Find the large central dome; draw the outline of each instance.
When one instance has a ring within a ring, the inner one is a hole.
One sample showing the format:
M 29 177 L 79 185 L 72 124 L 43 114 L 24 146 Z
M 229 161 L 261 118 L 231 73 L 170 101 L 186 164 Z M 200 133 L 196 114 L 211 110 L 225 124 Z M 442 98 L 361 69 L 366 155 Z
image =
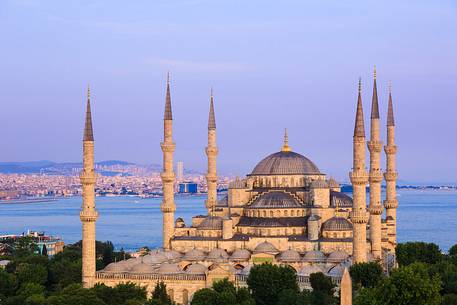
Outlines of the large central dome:
M 303 155 L 290 151 L 283 151 L 285 150 L 269 155 L 258 163 L 250 175 L 315 175 L 321 174 L 319 170 L 315 164 Z

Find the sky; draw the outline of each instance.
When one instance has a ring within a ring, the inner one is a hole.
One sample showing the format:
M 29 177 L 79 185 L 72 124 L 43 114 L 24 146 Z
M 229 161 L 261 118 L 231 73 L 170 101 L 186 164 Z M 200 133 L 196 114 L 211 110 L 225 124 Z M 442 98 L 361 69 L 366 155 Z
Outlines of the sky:
M 96 160 L 124 160 L 144 164 L 161 162 L 160 142 L 162 134 L 166 73 L 170 70 L 176 148 L 175 161 L 181 160 L 187 168 L 205 171 L 208 111 L 210 87 L 214 88 L 219 153 L 218 171 L 225 174 L 246 175 L 263 158 L 280 149 L 285 127 L 289 132 L 289 143 L 293 150 L 308 157 L 325 173 L 346 182 L 352 163 L 352 142 L 358 78 L 362 77 L 365 120 L 367 133 L 372 90 L 373 66 L 377 67 L 382 133 L 384 141 L 387 106 L 388 82 L 392 81 L 392 87 L 397 133 L 399 180 L 457 182 L 457 2 L 420 0 L 408 1 L 343 1 L 339 0 L 283 1 L 140 0 L 136 1 L 106 0 L 1 0 L 0 5 L 0 135 L 0 161 L 52 160 L 59 162 L 80 160 L 87 84 L 91 87 Z

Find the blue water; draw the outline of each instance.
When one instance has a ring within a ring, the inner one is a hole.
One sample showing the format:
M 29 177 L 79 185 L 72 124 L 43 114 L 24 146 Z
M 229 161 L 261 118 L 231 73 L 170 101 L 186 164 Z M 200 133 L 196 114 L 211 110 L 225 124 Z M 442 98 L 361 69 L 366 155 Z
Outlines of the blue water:
M 398 223 L 398 238 L 400 242 L 417 240 L 437 243 L 444 252 L 457 242 L 457 191 L 432 191 L 400 190 L 399 194 Z M 142 199 L 134 197 L 97 197 L 96 202 L 100 217 L 97 223 L 97 240 L 111 240 L 118 249 L 137 249 L 142 246 L 156 247 L 161 245 L 162 219 L 160 208 L 161 198 L 154 198 Z M 81 239 L 81 224 L 79 218 L 79 212 L 81 201 L 80 196 L 46 203 L 0 204 L 0 234 L 17 234 L 29 230 L 44 231 L 48 234 L 61 236 L 66 243 L 72 243 Z M 200 196 L 192 197 L 176 196 L 177 208 L 176 217 L 181 217 L 190 225 L 192 215 L 207 213 L 204 207 L 204 197 Z

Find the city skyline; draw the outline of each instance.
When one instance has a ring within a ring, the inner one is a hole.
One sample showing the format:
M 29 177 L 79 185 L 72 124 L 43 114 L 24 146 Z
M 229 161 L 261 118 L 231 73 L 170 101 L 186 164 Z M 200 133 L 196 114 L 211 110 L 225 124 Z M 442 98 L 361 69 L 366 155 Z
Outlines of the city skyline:
M 7 130 L 0 156 L 1 161 L 53 160 L 58 162 L 79 160 L 85 88 L 89 82 L 92 88 L 96 149 L 95 160 L 119 159 L 143 164 L 160 163 L 160 131 L 166 72 L 171 71 L 172 97 L 175 119 L 176 157 L 190 167 L 203 172 L 206 160 L 204 152 L 210 87 L 214 86 L 215 110 L 218 121 L 218 171 L 243 176 L 253 170 L 249 166 L 281 146 L 283 129 L 288 126 L 291 148 L 314 160 L 320 169 L 341 181 L 348 181 L 347 172 L 351 167 L 351 134 L 358 76 L 362 75 L 364 112 L 368 118 L 371 97 L 373 65 L 377 64 L 379 98 L 381 117 L 386 118 L 388 81 L 392 80 L 396 118 L 401 128 L 398 133 L 400 180 L 455 182 L 454 173 L 457 166 L 452 128 L 457 110 L 453 85 L 456 79 L 456 43 L 453 32 L 456 22 L 453 17 L 457 7 L 451 1 L 434 4 L 424 2 L 404 3 L 346 3 L 302 4 L 292 1 L 283 6 L 246 4 L 246 9 L 239 13 L 236 3 L 213 4 L 203 1 L 182 1 L 171 4 L 142 2 L 123 11 L 120 2 L 104 8 L 98 1 L 74 2 L 66 8 L 53 1 L 38 6 L 32 1 L 8 1 L 0 4 L 2 30 L 7 42 L 0 55 L 10 59 L 0 73 L 0 78 L 5 86 L 1 94 L 0 128 Z M 237 152 L 239 144 L 246 148 L 243 162 L 239 162 Z M 224 18 L 224 11 L 238 11 Z M 100 20 L 100 9 L 107 9 Z M 183 51 L 176 50 L 179 45 L 186 46 Z M 231 18 L 236 18 L 236 25 L 231 25 Z M 385 132 L 380 137 L 385 142 Z

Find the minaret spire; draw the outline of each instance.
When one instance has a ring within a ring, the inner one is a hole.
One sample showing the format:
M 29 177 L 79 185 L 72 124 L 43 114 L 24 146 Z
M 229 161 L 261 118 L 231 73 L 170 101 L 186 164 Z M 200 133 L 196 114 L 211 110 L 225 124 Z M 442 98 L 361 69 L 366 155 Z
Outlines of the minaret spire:
M 387 144 L 384 148 L 386 155 L 386 170 L 384 174 L 384 177 L 386 181 L 386 199 L 384 202 L 384 206 L 386 209 L 386 221 L 388 229 L 388 236 L 390 247 L 394 249 L 396 245 L 396 226 L 398 201 L 396 195 L 396 183 L 398 174 L 396 170 L 396 157 L 397 147 L 395 143 L 395 124 L 391 90 L 391 86 L 389 86 L 389 99 L 388 104 L 387 127 Z
M 378 99 L 376 79 L 376 65 L 374 71 L 373 91 L 371 112 L 370 129 L 370 141 L 367 142 L 368 149 L 370 153 L 370 172 L 369 170 L 370 200 L 369 208 L 370 216 L 370 238 L 372 254 L 377 259 L 381 259 L 381 252 L 382 248 L 381 243 L 382 238 L 381 237 L 381 219 L 383 211 L 383 208 L 381 204 L 381 191 L 382 173 L 380 169 L 380 158 L 382 146 L 382 142 L 380 140 L 380 125 Z
M 209 215 L 213 215 L 217 201 L 217 174 L 216 159 L 218 154 L 218 150 L 216 142 L 216 124 L 214 110 L 214 100 L 213 91 L 211 87 L 210 98 L 210 104 L 208 126 L 208 144 L 205 150 L 207 157 L 208 163 L 206 179 L 208 192 L 207 199 L 205 203 Z
M 86 116 L 83 141 L 83 168 L 80 174 L 80 179 L 82 186 L 82 197 L 83 201 L 80 213 L 80 219 L 82 223 L 82 277 L 83 287 L 88 288 L 92 287 L 95 283 L 96 263 L 95 241 L 96 227 L 96 221 L 98 217 L 98 213 L 95 208 L 95 189 L 96 177 L 94 169 L 94 140 L 93 135 L 90 102 L 90 91 L 88 87 L 87 96 Z
M 172 120 L 172 108 L 171 103 L 170 84 L 170 74 L 168 71 L 167 76 L 166 95 L 166 99 L 164 116 L 164 120 Z
M 289 152 L 291 151 L 291 147 L 289 146 L 288 137 L 288 132 L 287 128 L 285 128 L 284 137 L 283 145 L 281 151 L 284 152 Z
M 368 175 L 365 169 L 365 137 L 363 113 L 361 93 L 361 81 L 359 78 L 359 88 L 354 132 L 353 143 L 353 170 L 349 174 L 353 188 L 353 208 L 350 215 L 353 225 L 353 253 L 354 263 L 366 262 L 367 258 L 366 254 L 366 224 L 368 221 L 368 216 L 366 210 L 366 185 L 368 181 Z
M 91 112 L 90 97 L 90 89 L 88 85 L 87 91 L 87 95 L 86 114 L 85 124 L 83 140 L 86 141 L 94 141 L 93 133 L 92 120 Z
M 161 206 L 161 210 L 163 214 L 163 246 L 166 250 L 171 248 L 171 240 L 174 235 L 174 213 L 176 209 L 174 201 L 174 191 L 175 175 L 173 169 L 173 154 L 175 150 L 175 143 L 173 142 L 172 131 L 172 117 L 171 98 L 170 89 L 169 72 L 167 75 L 166 95 L 164 119 L 164 136 L 162 144 L 161 142 L 161 147 L 163 154 L 163 171 L 161 175 L 163 191 L 163 200 Z

